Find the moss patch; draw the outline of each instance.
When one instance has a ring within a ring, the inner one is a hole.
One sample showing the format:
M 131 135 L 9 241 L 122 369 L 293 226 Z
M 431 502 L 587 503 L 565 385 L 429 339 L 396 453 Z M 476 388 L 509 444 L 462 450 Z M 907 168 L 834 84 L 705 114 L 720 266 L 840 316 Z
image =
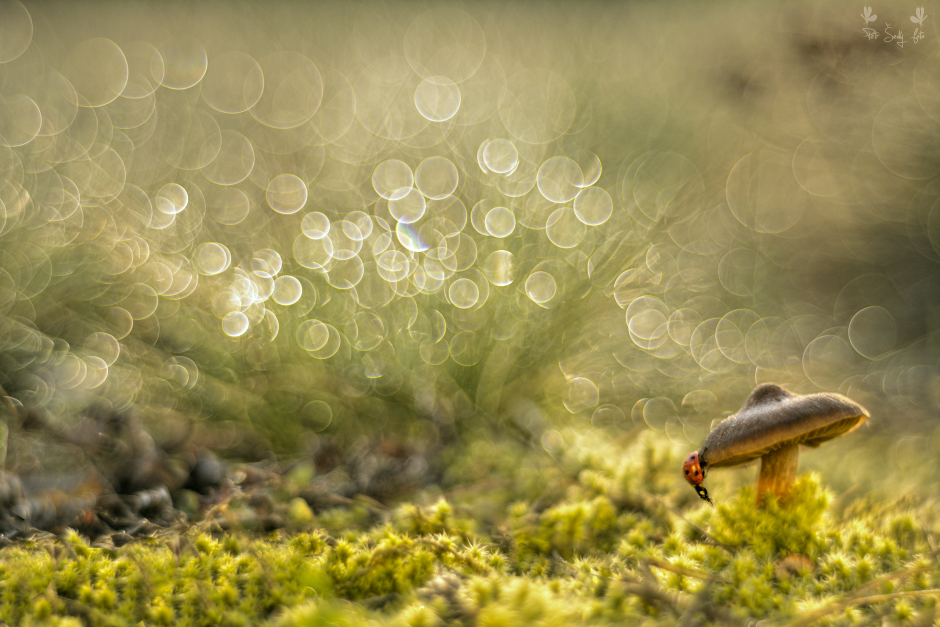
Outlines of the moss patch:
M 279 627 L 344 624 L 428 627 L 446 624 L 493 626 L 610 624 L 673 625 L 679 622 L 730 624 L 768 618 L 784 623 L 810 617 L 832 625 L 933 620 L 940 575 L 937 559 L 938 508 L 932 500 L 907 498 L 883 505 L 861 500 L 837 514 L 829 509 L 832 498 L 817 475 L 801 475 L 787 503 L 770 502 L 758 509 L 752 487 L 733 489 L 716 477 L 717 494 L 729 495 L 714 508 L 698 500 L 677 471 L 681 450 L 651 434 L 615 441 L 598 432 L 562 433 L 562 446 L 551 456 L 529 452 L 511 441 L 490 447 L 493 458 L 520 460 L 515 469 L 460 488 L 453 496 L 400 505 L 380 519 L 351 516 L 356 507 L 312 514 L 285 489 L 283 506 L 295 510 L 293 532 L 265 536 L 201 531 L 198 526 L 132 542 L 118 549 L 95 547 L 74 532 L 17 543 L 0 552 L 0 618 L 12 625 L 275 625 Z
M 819 476 L 809 474 L 798 477 L 785 503 L 780 503 L 773 495 L 768 494 L 763 507 L 755 507 L 755 488 L 745 487 L 727 503 L 719 503 L 710 519 L 709 530 L 716 539 L 727 545 L 750 547 L 761 558 L 780 557 L 790 554 L 802 554 L 814 560 L 824 547 L 823 534 L 828 525 L 824 515 L 832 497 L 821 487 Z

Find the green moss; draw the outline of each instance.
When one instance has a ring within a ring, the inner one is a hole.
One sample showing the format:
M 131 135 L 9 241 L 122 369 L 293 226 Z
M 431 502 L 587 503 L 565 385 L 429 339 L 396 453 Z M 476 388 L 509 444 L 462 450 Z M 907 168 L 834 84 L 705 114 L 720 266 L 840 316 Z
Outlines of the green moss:
M 399 627 L 440 627 L 443 623 L 438 611 L 433 607 L 420 604 L 414 604 L 407 607 L 400 613 L 395 622 Z
M 358 599 L 394 593 L 401 594 L 410 591 L 431 577 L 436 559 L 434 554 L 426 547 L 415 542 L 412 538 L 396 534 L 388 530 L 380 541 L 371 548 L 361 544 L 355 545 L 346 541 L 340 541 L 323 563 L 325 571 L 333 581 L 337 591 L 346 598 Z
M 507 486 L 495 505 L 473 491 L 426 505 L 402 504 L 384 517 L 358 506 L 318 516 L 308 525 L 264 537 L 243 533 L 214 536 L 193 529 L 181 535 L 137 540 L 115 551 L 96 548 L 72 530 L 58 538 L 19 543 L 0 552 L 0 618 L 12 625 L 158 625 L 295 626 L 345 624 L 395 627 L 565 625 L 673 625 L 679 622 L 725 624 L 770 619 L 780 623 L 814 611 L 823 625 L 848 625 L 867 622 L 905 623 L 933 615 L 936 598 L 922 592 L 940 587 L 936 545 L 940 510 L 931 499 L 849 505 L 840 516 L 828 512 L 829 495 L 816 475 L 800 476 L 785 505 L 772 500 L 757 508 L 753 488 L 745 487 L 714 508 L 695 499 L 677 472 L 665 473 L 662 460 L 678 460 L 675 446 L 648 435 L 626 443 L 567 433 L 553 460 L 533 455 L 524 474 L 544 467 L 542 481 L 530 476 L 533 493 L 518 485 Z M 899 595 L 857 606 L 832 601 L 895 593 Z M 283 499 L 288 509 L 292 492 L 286 488 Z M 486 512 L 479 520 L 467 513 Z
M 824 515 L 832 496 L 822 488 L 818 475 L 803 475 L 797 479 L 785 503 L 781 503 L 774 497 L 768 495 L 762 507 L 756 506 L 756 496 L 753 488 L 743 488 L 730 502 L 718 504 L 710 521 L 709 531 L 716 539 L 725 544 L 750 547 L 758 557 L 766 558 L 791 554 L 802 554 L 814 559 L 818 556 L 823 546 L 822 537 L 826 527 Z
M 511 522 L 514 538 L 518 547 L 517 558 L 524 563 L 539 555 L 559 554 L 566 559 L 588 552 L 608 552 L 625 529 L 620 523 L 629 524 L 630 520 L 620 520 L 616 509 L 608 498 L 600 496 L 588 501 L 558 504 L 537 516 L 522 507 L 515 507 L 515 515 Z
M 288 610 L 272 622 L 272 627 L 325 627 L 337 625 L 343 625 L 347 627 L 364 627 L 368 624 L 362 612 L 351 605 L 319 601 L 321 602 L 307 602 L 296 607 Z
M 476 625 L 495 627 L 515 627 L 523 625 L 530 625 L 534 627 L 547 627 L 567 625 L 577 621 L 576 615 L 561 593 L 549 584 L 522 578 L 486 578 L 472 581 L 468 586 L 469 590 L 466 599 L 476 618 Z
M 472 519 L 455 515 L 451 504 L 445 499 L 441 498 L 433 506 L 425 508 L 409 504 L 399 507 L 394 516 L 396 529 L 411 534 L 428 534 L 445 533 L 457 535 L 465 539 L 471 537 L 476 526 Z

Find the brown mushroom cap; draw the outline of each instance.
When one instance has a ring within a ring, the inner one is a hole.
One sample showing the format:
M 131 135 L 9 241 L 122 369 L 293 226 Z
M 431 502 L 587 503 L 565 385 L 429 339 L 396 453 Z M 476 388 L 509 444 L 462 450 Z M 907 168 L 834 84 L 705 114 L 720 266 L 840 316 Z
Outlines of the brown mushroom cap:
M 723 421 L 710 432 L 700 450 L 700 457 L 708 468 L 740 464 L 760 457 L 769 452 L 786 445 L 801 444 L 814 447 L 857 428 L 869 417 L 867 410 L 840 394 L 821 393 L 803 396 L 791 393 L 774 384 L 763 384 L 755 388 L 739 412 Z

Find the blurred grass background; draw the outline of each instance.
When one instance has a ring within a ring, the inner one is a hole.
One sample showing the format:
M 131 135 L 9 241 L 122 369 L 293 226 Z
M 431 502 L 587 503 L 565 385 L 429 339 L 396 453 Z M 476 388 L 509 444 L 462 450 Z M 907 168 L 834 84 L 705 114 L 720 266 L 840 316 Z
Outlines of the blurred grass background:
M 26 3 L 4 2 L 0 30 L 0 171 L 0 385 L 25 408 L 42 408 L 61 429 L 78 428 L 87 411 L 136 412 L 158 446 L 189 438 L 228 457 L 250 460 L 308 455 L 365 438 L 406 441 L 424 452 L 480 439 L 518 437 L 553 452 L 564 428 L 654 429 L 691 452 L 700 444 L 713 421 L 737 410 L 753 385 L 771 380 L 797 392 L 838 391 L 865 405 L 873 416 L 861 437 L 803 457 L 803 468 L 823 469 L 835 489 L 895 489 L 900 480 L 931 484 L 937 451 L 940 223 L 940 84 L 934 2 L 921 25 L 912 23 L 913 5 L 873 6 L 873 23 L 848 3 L 722 4 L 497 3 Z M 7 468 L 22 474 L 79 463 L 13 422 Z M 883 41 L 900 30 L 907 41 Z

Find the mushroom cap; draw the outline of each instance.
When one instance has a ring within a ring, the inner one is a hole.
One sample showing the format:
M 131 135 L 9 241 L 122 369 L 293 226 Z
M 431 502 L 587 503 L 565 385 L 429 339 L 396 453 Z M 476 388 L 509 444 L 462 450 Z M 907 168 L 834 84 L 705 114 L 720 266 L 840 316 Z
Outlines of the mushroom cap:
M 731 466 L 747 462 L 783 446 L 801 444 L 814 447 L 857 428 L 869 417 L 867 410 L 840 394 L 822 393 L 802 396 L 794 394 L 774 384 L 763 384 L 754 389 L 739 412 L 718 424 L 709 434 L 700 450 L 700 458 L 707 467 Z

